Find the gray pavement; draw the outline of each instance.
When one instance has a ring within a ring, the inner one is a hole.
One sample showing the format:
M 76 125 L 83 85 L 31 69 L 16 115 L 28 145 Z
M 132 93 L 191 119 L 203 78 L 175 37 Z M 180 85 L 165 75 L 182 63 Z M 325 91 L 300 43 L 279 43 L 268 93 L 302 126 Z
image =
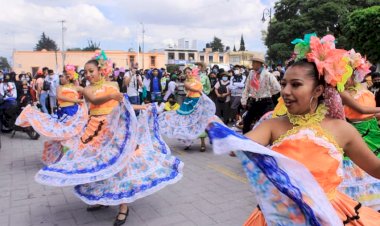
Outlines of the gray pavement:
M 208 145 L 206 153 L 199 153 L 199 144 L 194 144 L 190 150 L 183 152 L 183 146 L 175 141 L 168 141 L 173 153 L 184 161 L 184 177 L 178 183 L 171 185 L 152 195 L 129 204 L 130 213 L 125 226 L 167 226 L 171 225 L 190 226 L 196 225 L 205 226 L 219 225 L 228 226 L 242 225 L 256 205 L 254 196 L 250 189 L 238 159 L 227 156 L 215 156 Z M 86 212 L 86 205 L 74 196 L 70 187 L 61 188 L 44 186 L 34 182 L 34 174 L 43 166 L 40 160 L 44 138 L 34 141 L 29 139 L 26 134 L 17 133 L 13 139 L 9 134 L 1 134 L 2 147 L 0 151 L 0 226 L 107 226 L 112 224 L 118 210 L 116 206 L 95 212 Z

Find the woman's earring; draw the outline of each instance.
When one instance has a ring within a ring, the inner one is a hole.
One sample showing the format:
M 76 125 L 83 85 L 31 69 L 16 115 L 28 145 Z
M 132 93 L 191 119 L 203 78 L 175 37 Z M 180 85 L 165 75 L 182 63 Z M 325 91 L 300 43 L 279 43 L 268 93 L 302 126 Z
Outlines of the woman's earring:
M 311 113 L 314 113 L 316 110 L 318 106 L 318 103 L 316 103 L 315 107 L 312 107 L 313 102 L 314 98 L 314 96 L 312 96 L 312 99 L 311 97 L 309 105 Z

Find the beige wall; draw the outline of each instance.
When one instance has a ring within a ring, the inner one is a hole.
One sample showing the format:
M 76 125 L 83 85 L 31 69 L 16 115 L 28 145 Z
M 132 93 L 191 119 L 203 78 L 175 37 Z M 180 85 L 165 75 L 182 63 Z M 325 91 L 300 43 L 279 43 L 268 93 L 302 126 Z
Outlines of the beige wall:
M 60 51 L 56 52 L 52 51 L 15 51 L 13 54 L 13 58 L 14 64 L 13 69 L 16 73 L 27 72 L 32 72 L 32 67 L 41 68 L 45 66 L 54 70 L 58 72 L 62 72 L 62 56 Z M 139 68 L 145 67 L 146 68 L 152 68 L 156 67 L 158 68 L 165 67 L 166 60 L 165 53 L 139 53 Z M 116 64 L 116 67 L 124 67 L 128 68 L 131 62 L 130 63 L 131 56 L 134 57 L 135 64 L 137 61 L 137 53 L 133 52 L 121 51 L 105 51 L 106 55 Z M 76 51 L 69 51 L 65 53 L 65 64 L 70 64 L 83 68 L 85 63 L 94 56 L 94 52 Z M 151 61 L 151 57 L 155 57 L 155 65 L 153 65 Z M 143 64 L 142 59 L 145 59 Z

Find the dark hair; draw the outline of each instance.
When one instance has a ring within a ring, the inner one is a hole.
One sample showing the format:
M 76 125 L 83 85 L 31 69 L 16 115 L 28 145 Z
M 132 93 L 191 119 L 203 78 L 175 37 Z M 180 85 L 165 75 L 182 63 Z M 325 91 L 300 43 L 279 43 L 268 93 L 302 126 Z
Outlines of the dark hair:
M 188 68 L 191 72 L 193 70 L 189 67 L 187 67 L 183 69 L 183 73 L 185 74 L 185 72 Z
M 372 79 L 379 77 L 380 77 L 380 73 L 378 72 L 373 72 L 371 75 Z
M 55 72 L 51 69 L 48 69 L 48 73 L 50 74 Z
M 42 71 L 49 70 L 49 68 L 48 67 L 44 67 L 43 66 Z
M 92 59 L 88 61 L 87 60 L 86 64 L 92 64 L 96 66 L 97 67 L 99 67 L 99 63 L 96 59 Z

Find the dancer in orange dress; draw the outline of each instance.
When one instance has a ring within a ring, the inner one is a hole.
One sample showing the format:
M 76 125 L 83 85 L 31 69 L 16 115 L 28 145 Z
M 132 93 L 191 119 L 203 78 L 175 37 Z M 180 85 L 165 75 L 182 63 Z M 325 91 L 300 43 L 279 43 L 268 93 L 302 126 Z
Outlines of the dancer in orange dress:
M 374 226 L 380 223 L 380 214 L 337 190 L 343 179 L 343 154 L 349 156 L 352 161 L 373 177 L 380 178 L 380 161 L 370 150 L 354 127 L 343 120 L 329 117 L 330 108 L 340 105 L 325 105 L 323 98 L 325 91 L 338 84 L 343 84 L 341 75 L 347 72 L 344 69 L 336 67 L 332 71 L 329 64 L 337 65 L 338 61 L 345 60 L 346 53 L 330 46 L 328 41 L 312 36 L 302 41 L 310 45 L 309 50 L 303 52 L 307 57 L 308 61 L 300 59 L 288 68 L 281 83 L 282 87 L 281 95 L 287 109 L 286 115 L 264 121 L 244 137 L 217 123 L 212 123 L 209 127 L 209 135 L 212 139 L 214 151 L 227 153 L 231 150 L 244 152 L 237 152 L 241 160 L 256 195 L 259 206 L 244 224 L 249 226 L 272 225 L 358 225 Z M 269 145 L 271 150 L 264 148 Z

